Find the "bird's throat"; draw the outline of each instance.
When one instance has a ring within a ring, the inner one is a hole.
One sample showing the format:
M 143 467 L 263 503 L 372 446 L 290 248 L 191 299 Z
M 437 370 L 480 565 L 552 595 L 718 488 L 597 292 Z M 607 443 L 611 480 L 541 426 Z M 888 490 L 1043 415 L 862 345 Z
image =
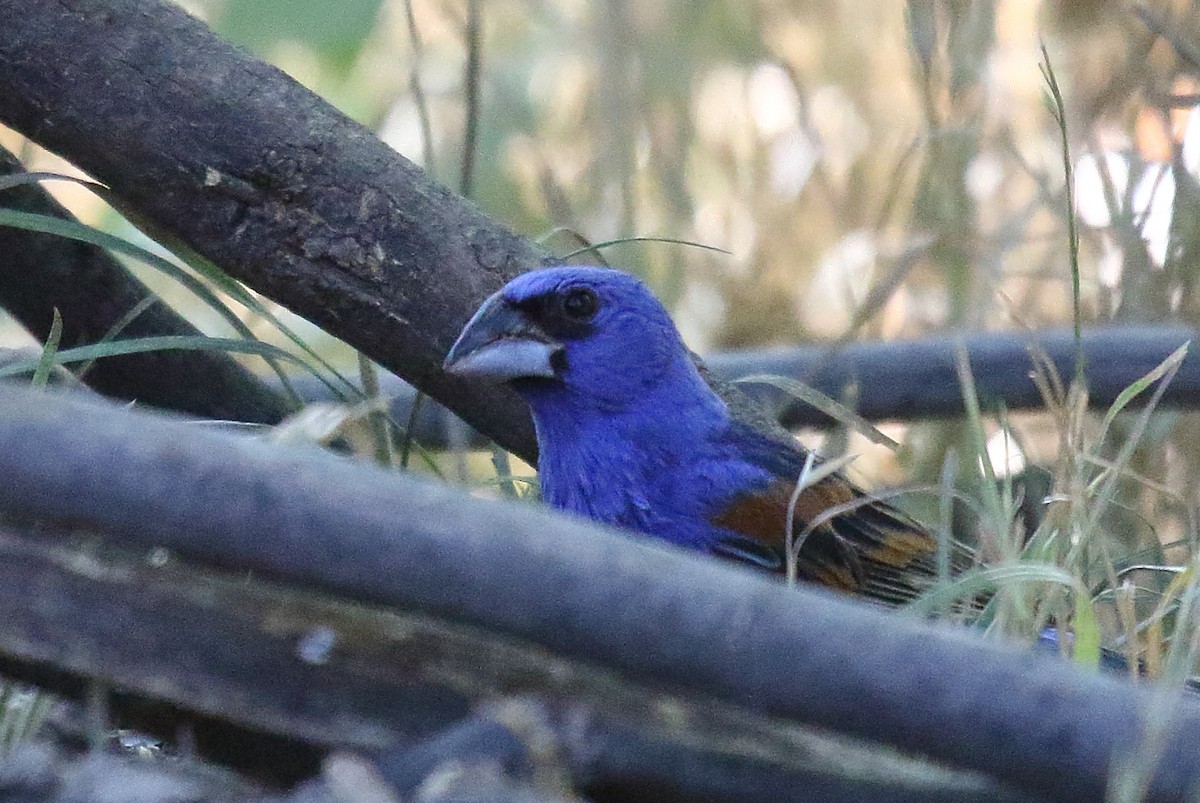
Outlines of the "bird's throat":
M 677 476 L 681 462 L 723 426 L 728 412 L 718 399 L 698 399 L 690 405 L 675 399 L 672 404 L 650 397 L 622 411 L 598 410 L 585 404 L 573 404 L 565 395 L 551 399 L 535 395 L 529 398 L 533 412 L 539 448 L 538 470 L 543 499 L 553 507 L 621 527 L 652 532 L 654 512 L 668 508 L 671 503 L 668 477 Z

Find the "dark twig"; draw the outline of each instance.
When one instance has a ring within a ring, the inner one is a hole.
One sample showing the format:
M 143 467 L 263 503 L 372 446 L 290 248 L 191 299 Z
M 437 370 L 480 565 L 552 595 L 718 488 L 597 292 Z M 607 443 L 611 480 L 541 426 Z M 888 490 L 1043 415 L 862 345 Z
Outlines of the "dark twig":
M 465 96 L 466 118 L 463 139 L 462 161 L 459 186 L 459 193 L 469 199 L 473 194 L 479 134 L 482 60 L 482 13 L 480 0 L 467 0 L 467 19 L 464 33 L 467 47 L 467 58 L 465 70 Z
M 426 171 L 433 175 L 435 168 L 435 156 L 432 143 L 432 126 L 428 103 L 421 81 L 421 71 L 424 61 L 424 49 L 413 6 L 413 0 L 405 0 L 404 4 L 406 23 L 412 54 L 409 67 L 410 71 L 409 87 L 417 113 L 421 134 L 422 164 Z

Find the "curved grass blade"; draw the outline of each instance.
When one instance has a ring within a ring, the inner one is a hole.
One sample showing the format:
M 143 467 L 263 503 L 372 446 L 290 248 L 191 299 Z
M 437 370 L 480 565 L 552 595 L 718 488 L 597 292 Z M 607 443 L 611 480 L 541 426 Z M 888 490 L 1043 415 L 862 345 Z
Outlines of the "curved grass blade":
M 1178 348 L 1152 370 L 1141 377 L 1122 390 L 1107 411 L 1101 425 L 1098 441 L 1102 442 L 1116 416 L 1121 412 L 1139 395 L 1149 388 L 1152 384 L 1166 376 L 1170 373 L 1172 377 L 1186 357 L 1190 346 L 1190 340 Z
M 78 184 L 91 190 L 101 196 L 108 192 L 108 188 L 102 184 L 83 178 L 50 172 L 24 172 L 0 176 L 0 191 L 48 180 L 60 180 Z
M 1038 563 L 1018 563 L 1013 565 L 973 568 L 963 573 L 950 583 L 940 584 L 904 607 L 903 611 L 920 616 L 928 616 L 951 608 L 954 604 L 994 591 L 1003 585 L 1014 584 L 1047 583 L 1061 586 L 1086 597 L 1086 591 L 1072 574 L 1057 565 Z
M 337 395 L 344 401 L 363 401 L 368 397 L 362 390 L 317 352 L 302 338 L 289 327 L 252 292 L 214 263 L 191 249 L 178 240 L 162 244 L 178 258 L 243 306 L 261 317 L 306 355 L 337 379 L 345 388 Z
M 594 252 L 598 253 L 600 249 L 626 243 L 641 242 L 663 243 L 687 246 L 709 251 L 730 255 L 730 251 L 718 247 L 681 239 L 653 237 L 630 237 L 610 240 L 592 244 L 558 257 L 563 260 L 568 260 L 585 253 Z
M 767 374 L 757 374 L 736 379 L 735 384 L 764 384 L 774 387 L 807 404 L 862 435 L 873 443 L 885 446 L 894 451 L 899 450 L 900 444 L 880 431 L 869 422 L 841 403 L 805 384 L 786 377 Z
M 47 385 L 51 371 L 56 363 L 56 357 L 62 333 L 62 319 L 58 308 L 54 306 L 52 323 L 47 339 L 35 368 L 31 383 L 32 387 L 39 389 L 43 388 Z
M 130 309 L 116 322 L 112 325 L 96 343 L 100 344 L 114 341 L 120 333 L 149 308 L 159 301 L 158 296 L 148 295 Z M 83 364 L 79 370 L 75 373 L 80 380 L 89 372 L 95 363 L 94 359 Z
M 60 351 L 55 356 L 55 364 L 64 364 L 87 361 L 107 357 L 167 350 L 218 351 L 253 355 L 296 365 L 307 371 L 336 393 L 336 390 L 325 376 L 306 361 L 274 345 L 255 340 L 246 340 L 231 338 L 217 338 L 200 335 L 150 337 L 82 346 Z M 21 360 L 0 367 L 0 379 L 36 370 L 41 360 L 40 356 L 36 359 Z
M 76 239 L 119 252 L 140 260 L 180 282 L 190 291 L 220 314 L 237 332 L 248 339 L 257 339 L 245 324 L 204 285 L 168 261 L 129 242 L 74 221 L 11 210 L 0 209 L 0 224 Z M 165 237 L 152 237 L 229 296 L 268 321 L 289 340 L 345 385 L 351 395 L 361 400 L 363 395 L 355 385 L 312 349 L 242 285 L 212 263 L 179 242 L 173 247 L 160 241 L 173 239 Z M 47 180 L 61 180 L 75 183 L 88 188 L 120 212 L 137 228 L 153 228 L 138 221 L 120 205 L 106 186 L 86 179 L 49 172 L 38 172 L 0 176 L 0 190 Z M 65 230 L 54 230 L 53 224 L 46 221 L 59 221 L 102 236 L 105 242 L 95 242 L 84 236 L 74 237 Z M 12 212 L 48 219 L 40 226 L 30 225 L 32 221 L 4 223 L 3 212 Z M 301 402 L 285 375 L 272 365 L 286 391 L 298 406 Z
M 136 259 L 177 281 L 217 313 L 242 337 L 251 342 L 260 342 L 247 325 L 202 281 L 165 258 L 124 239 L 71 220 L 17 210 L 0 208 L 0 225 L 54 235 L 104 248 Z M 357 398 L 362 393 L 348 380 L 334 372 L 335 376 L 345 385 L 342 389 L 325 380 L 321 380 L 340 398 L 345 398 L 347 390 Z M 285 387 L 289 387 L 286 374 L 269 353 L 264 352 L 264 357 Z M 223 282 L 238 288 L 232 295 L 239 300 L 250 297 L 248 291 L 226 276 Z M 306 352 L 312 352 L 296 335 L 284 332 Z M 262 304 L 254 300 L 250 308 L 259 313 Z M 306 365 L 305 370 L 315 374 L 314 369 Z M 272 319 L 271 313 L 265 313 L 265 317 Z

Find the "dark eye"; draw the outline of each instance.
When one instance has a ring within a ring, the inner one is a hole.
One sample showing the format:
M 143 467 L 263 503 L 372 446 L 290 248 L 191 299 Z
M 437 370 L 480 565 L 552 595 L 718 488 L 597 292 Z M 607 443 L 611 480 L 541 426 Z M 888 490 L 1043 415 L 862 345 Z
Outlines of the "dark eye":
M 562 299 L 562 312 L 573 321 L 581 323 L 589 321 L 596 313 L 599 307 L 599 300 L 595 292 L 587 288 L 573 288 L 565 293 Z

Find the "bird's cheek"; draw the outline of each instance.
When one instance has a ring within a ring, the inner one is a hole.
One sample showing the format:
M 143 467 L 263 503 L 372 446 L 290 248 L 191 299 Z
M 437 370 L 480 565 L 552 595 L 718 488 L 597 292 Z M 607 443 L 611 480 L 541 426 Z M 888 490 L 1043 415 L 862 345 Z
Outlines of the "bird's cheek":
M 624 377 L 631 381 L 635 380 L 646 368 L 648 354 L 644 336 L 636 332 L 630 332 L 623 327 L 606 331 L 604 337 L 596 341 L 595 348 L 590 350 L 593 354 L 592 361 L 612 379 L 619 380 Z

